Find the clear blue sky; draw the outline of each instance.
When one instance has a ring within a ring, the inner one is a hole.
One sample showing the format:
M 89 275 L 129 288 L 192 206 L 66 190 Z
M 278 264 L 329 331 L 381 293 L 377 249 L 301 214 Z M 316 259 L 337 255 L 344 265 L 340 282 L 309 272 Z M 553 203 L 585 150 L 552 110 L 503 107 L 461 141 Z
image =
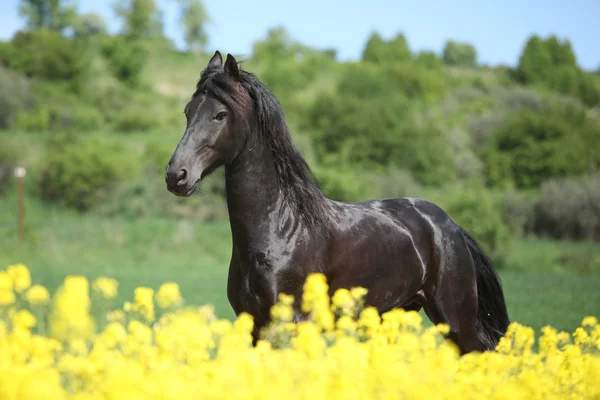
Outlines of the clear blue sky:
M 492 64 L 502 63 L 514 66 L 527 37 L 533 33 L 545 36 L 552 33 L 570 40 L 580 64 L 584 69 L 597 69 L 600 65 L 600 0 L 515 0 L 493 1 L 438 0 L 420 1 L 384 0 L 302 0 L 290 2 L 279 0 L 260 0 L 242 1 L 204 0 L 211 18 L 209 50 L 217 49 L 237 55 L 249 55 L 253 42 L 264 37 L 268 28 L 280 25 L 285 26 L 293 38 L 307 45 L 319 48 L 336 48 L 341 59 L 359 58 L 366 39 L 372 30 L 377 30 L 385 37 L 390 37 L 399 31 L 404 32 L 413 50 L 429 49 L 439 52 L 448 38 L 475 44 L 481 62 Z M 19 0 L 0 0 L 0 40 L 6 40 L 24 24 L 18 13 Z M 120 26 L 112 10 L 113 0 L 79 0 L 80 12 L 96 11 L 105 17 L 112 32 Z M 156 0 L 164 14 L 166 34 L 180 44 L 182 39 L 177 25 L 178 12 L 175 0 Z

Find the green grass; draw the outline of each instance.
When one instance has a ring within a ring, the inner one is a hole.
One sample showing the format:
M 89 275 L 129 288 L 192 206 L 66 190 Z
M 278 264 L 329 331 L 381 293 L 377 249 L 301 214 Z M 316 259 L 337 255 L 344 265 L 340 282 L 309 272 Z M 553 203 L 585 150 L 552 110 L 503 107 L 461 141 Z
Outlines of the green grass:
M 91 279 L 103 275 L 115 278 L 120 282 L 120 294 L 116 305 L 132 298 L 134 288 L 143 285 L 157 288 L 162 282 L 173 281 L 179 283 L 188 304 L 213 304 L 219 316 L 229 318 L 234 317 L 226 297 L 226 282 L 231 249 L 231 240 L 228 221 L 204 222 L 157 218 L 129 219 L 121 218 L 109 219 L 91 215 L 82 216 L 76 213 L 43 205 L 32 199 L 28 199 L 26 211 L 27 241 L 22 247 L 17 247 L 16 206 L 14 194 L 0 200 L 0 266 L 21 262 L 30 267 L 35 282 L 42 283 L 54 291 L 67 274 L 81 274 Z M 583 257 L 600 258 L 600 244 L 556 242 L 532 239 L 524 239 L 514 243 L 510 250 L 506 265 L 500 270 L 511 319 L 538 329 L 548 324 L 562 330 L 572 331 L 586 315 L 600 316 L 600 275 L 597 270 L 586 272 L 564 264 L 564 259 Z

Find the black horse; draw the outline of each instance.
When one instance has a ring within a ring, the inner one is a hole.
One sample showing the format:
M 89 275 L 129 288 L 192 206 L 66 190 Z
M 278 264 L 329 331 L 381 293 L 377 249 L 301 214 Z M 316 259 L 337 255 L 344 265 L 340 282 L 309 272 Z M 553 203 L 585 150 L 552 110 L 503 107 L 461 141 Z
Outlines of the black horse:
M 319 272 L 326 276 L 332 294 L 336 289 L 361 286 L 369 290 L 364 302 L 383 312 L 399 307 L 410 310 L 424 310 L 433 323 L 447 323 L 450 328 L 449 336 L 459 347 L 462 353 L 494 349 L 509 323 L 502 287 L 491 262 L 473 238 L 435 204 L 417 198 L 398 198 L 349 203 L 334 201 L 324 196 L 305 161 L 292 141 L 278 100 L 256 76 L 239 68 L 235 58 L 228 54 L 225 64 L 217 50 L 202 73 L 194 94 L 185 108 L 187 128 L 167 166 L 165 178 L 168 190 L 178 196 L 189 196 L 194 192 L 199 182 L 220 166 L 225 167 L 226 193 L 233 245 L 227 285 L 228 298 L 236 314 L 246 312 L 254 316 L 254 341 L 258 340 L 260 329 L 269 322 L 270 309 L 282 292 L 295 296 L 296 321 L 306 318 L 300 308 L 303 283 L 310 273 Z

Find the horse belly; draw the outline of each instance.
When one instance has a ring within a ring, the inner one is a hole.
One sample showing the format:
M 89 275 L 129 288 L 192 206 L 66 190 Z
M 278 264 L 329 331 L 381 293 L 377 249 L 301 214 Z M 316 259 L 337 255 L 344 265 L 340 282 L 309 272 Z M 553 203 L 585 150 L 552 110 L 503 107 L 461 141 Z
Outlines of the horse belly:
M 332 292 L 341 287 L 349 288 L 359 286 L 368 289 L 365 301 L 368 305 L 373 306 L 380 310 L 385 310 L 401 306 L 421 289 L 425 280 L 425 266 L 411 240 L 396 236 L 386 240 L 382 237 L 364 241 L 347 252 L 337 265 L 330 284 Z

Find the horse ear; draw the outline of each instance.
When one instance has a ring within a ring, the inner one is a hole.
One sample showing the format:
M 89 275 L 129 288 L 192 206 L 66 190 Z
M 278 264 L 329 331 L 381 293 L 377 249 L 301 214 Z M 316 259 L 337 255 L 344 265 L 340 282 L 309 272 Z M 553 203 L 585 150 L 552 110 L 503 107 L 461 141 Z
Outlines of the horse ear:
M 208 64 L 209 69 L 210 68 L 214 68 L 221 67 L 222 65 L 222 58 L 221 53 L 217 50 L 213 56 L 210 60 Z
M 230 54 L 228 53 L 224 68 L 225 73 L 236 79 L 239 77 L 239 71 L 238 67 L 237 62 L 234 57 Z

